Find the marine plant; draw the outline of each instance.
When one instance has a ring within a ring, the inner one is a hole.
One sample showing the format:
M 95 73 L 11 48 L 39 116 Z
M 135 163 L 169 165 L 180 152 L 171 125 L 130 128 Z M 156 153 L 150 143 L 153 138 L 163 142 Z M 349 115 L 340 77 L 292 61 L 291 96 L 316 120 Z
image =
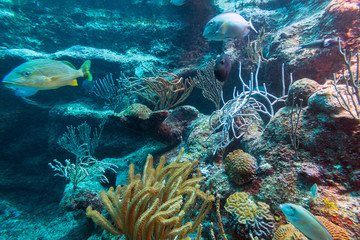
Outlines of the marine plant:
M 338 40 L 338 50 L 342 57 L 346 67 L 348 73 L 347 76 L 343 73 L 343 78 L 345 81 L 345 90 L 342 91 L 340 86 L 335 74 L 334 73 L 334 78 L 332 83 L 337 93 L 336 97 L 341 107 L 347 112 L 356 120 L 360 123 L 360 74 L 359 70 L 360 60 L 360 52 L 355 53 L 356 63 L 356 67 L 355 71 L 352 71 L 352 66 L 353 52 L 350 52 L 350 54 L 348 57 L 346 53 L 341 47 L 341 42 L 342 41 Z
M 255 236 L 267 239 L 271 239 L 273 234 L 274 222 L 274 218 L 270 212 L 270 206 L 263 202 L 256 203 L 250 199 L 247 193 L 243 192 L 236 192 L 228 197 L 226 201 L 225 208 L 227 212 L 231 213 L 240 225 L 239 227 L 243 230 L 249 231 L 249 232 L 254 234 Z
M 298 132 L 299 128 L 300 118 L 302 111 L 302 104 L 303 100 L 299 98 L 300 104 L 296 103 L 295 102 L 295 98 L 293 98 L 289 111 L 289 124 L 291 128 L 290 132 L 290 136 L 291 144 L 295 152 L 295 161 L 300 160 L 299 157 L 299 148 L 300 140 L 298 136 Z
M 108 180 L 104 174 L 106 168 L 115 171 L 112 164 L 100 161 L 93 157 L 92 153 L 99 142 L 104 123 L 100 124 L 99 130 L 95 129 L 95 131 L 92 135 L 91 127 L 85 122 L 77 127 L 70 126 L 60 139 L 58 140 L 58 144 L 67 151 L 75 155 L 75 162 L 73 163 L 70 159 L 66 159 L 64 164 L 54 158 L 53 163 L 47 163 L 55 172 L 55 176 L 63 177 L 73 184 L 73 189 L 76 189 L 80 183 L 90 179 L 98 178 L 104 182 L 108 182 Z
M 154 105 L 154 110 L 165 110 L 170 109 L 175 107 L 187 99 L 195 86 L 194 81 L 190 78 L 185 78 L 179 77 L 175 74 L 164 71 L 159 71 L 155 69 L 152 72 L 153 77 L 143 77 L 138 79 L 133 82 L 131 88 L 133 92 L 143 98 L 147 101 Z
M 264 63 L 268 62 L 269 60 L 264 57 L 263 54 L 263 41 L 265 36 L 266 36 L 264 27 L 262 27 L 259 32 L 259 33 L 256 40 L 250 41 L 250 37 L 248 34 L 247 56 L 248 54 L 249 59 L 254 63 L 258 63 L 257 62 L 259 58 L 261 62 Z
M 247 153 L 239 149 L 229 153 L 225 158 L 224 160 L 225 166 L 225 170 L 226 172 L 233 181 L 237 184 L 241 185 L 248 182 L 252 180 L 256 177 L 257 169 L 257 161 L 254 157 Z
M 116 111 L 123 105 L 126 105 L 126 101 L 129 101 L 130 96 L 132 95 L 131 88 L 131 78 L 126 77 L 126 75 L 121 72 L 119 77 L 115 78 L 111 73 L 105 76 L 104 78 L 96 80 L 94 87 L 93 93 L 97 96 L 105 101 L 105 107 L 110 109 Z
M 176 160 L 169 165 L 165 166 L 166 159 L 162 156 L 157 167 L 153 168 L 153 157 L 149 154 L 144 168 L 142 176 L 140 174 L 134 175 L 134 164 L 130 165 L 128 174 L 129 184 L 126 186 L 117 186 L 116 190 L 112 187 L 106 192 L 101 190 L 100 197 L 105 207 L 112 220 L 112 222 L 105 218 L 101 213 L 89 206 L 86 211 L 86 215 L 108 232 L 114 235 L 125 235 L 126 239 L 134 240 L 149 239 L 191 239 L 187 235 L 197 229 L 210 210 L 215 199 L 213 196 L 200 190 L 199 184 L 204 178 L 199 170 L 189 178 L 190 175 L 197 161 L 189 162 L 191 161 L 180 162 L 184 151 L 183 147 Z M 200 209 L 195 208 L 196 203 L 202 204 Z
M 71 153 L 75 155 L 82 153 L 82 147 L 86 147 L 89 153 L 94 154 L 95 150 L 99 143 L 102 132 L 105 123 L 104 121 L 99 125 L 99 129 L 95 128 L 92 132 L 91 126 L 86 122 L 83 123 L 76 127 L 72 126 L 67 126 L 67 130 L 58 140 L 59 146 Z
M 268 92 L 265 83 L 261 89 L 258 83 L 258 74 L 259 72 L 261 59 L 259 58 L 257 69 L 255 75 L 251 72 L 251 77 L 248 84 L 245 83 L 241 76 L 241 62 L 239 65 L 239 78 L 243 87 L 242 91 L 238 92 L 235 86 L 233 93 L 233 98 L 226 102 L 222 99 L 224 106 L 220 109 L 213 112 L 209 119 L 209 125 L 211 126 L 212 130 L 208 138 L 216 132 L 221 131 L 222 135 L 222 139 L 215 148 L 214 155 L 218 150 L 226 147 L 235 140 L 240 138 L 244 135 L 255 120 L 260 118 L 255 114 L 249 113 L 245 110 L 249 109 L 268 116 L 271 117 L 275 115 L 274 105 L 280 102 L 284 102 L 287 97 L 285 90 L 284 64 L 282 68 L 282 94 L 279 98 Z M 290 86 L 292 83 L 292 77 L 291 79 Z
M 194 79 L 194 82 L 196 86 L 202 90 L 202 95 L 207 99 L 213 102 L 214 103 L 217 110 L 220 108 L 221 100 L 222 88 L 224 84 L 223 82 L 217 80 L 214 73 L 214 69 L 215 61 L 213 60 L 209 62 L 208 62 L 206 66 L 202 69 L 197 71 L 197 75 Z

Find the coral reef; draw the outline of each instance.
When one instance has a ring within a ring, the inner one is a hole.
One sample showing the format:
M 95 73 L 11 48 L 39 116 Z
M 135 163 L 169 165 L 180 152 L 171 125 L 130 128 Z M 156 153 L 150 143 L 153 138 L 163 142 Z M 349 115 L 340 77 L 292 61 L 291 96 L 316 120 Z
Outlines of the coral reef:
M 102 191 L 100 193 L 101 199 L 106 209 L 109 213 L 115 225 L 112 224 L 96 210 L 93 210 L 90 205 L 87 209 L 87 216 L 110 233 L 114 235 L 124 235 L 129 239 L 146 239 L 150 238 L 161 239 L 172 239 L 176 238 L 183 239 L 190 233 L 196 230 L 207 214 L 210 210 L 215 199 L 213 196 L 199 190 L 199 184 L 204 179 L 199 170 L 189 180 L 188 178 L 198 161 L 188 162 L 180 162 L 184 149 L 182 149 L 178 155 L 177 160 L 165 167 L 165 157 L 161 158 L 157 168 L 153 168 L 153 157 L 149 155 L 141 178 L 140 174 L 134 175 L 134 165 L 130 165 L 129 170 L 129 183 L 126 187 L 118 186 L 114 193 L 114 188 L 110 188 L 108 192 Z M 197 201 L 201 201 L 201 207 L 198 212 L 192 207 Z M 187 221 L 187 219 L 195 217 L 193 221 Z
M 317 218 L 324 226 L 328 231 L 333 238 L 335 240 L 349 240 L 351 239 L 347 233 L 344 229 L 332 223 L 332 222 L 321 216 L 316 216 Z
M 153 75 L 152 77 L 140 78 L 132 83 L 132 91 L 140 96 L 150 103 L 154 106 L 154 110 L 167 110 L 175 107 L 187 99 L 195 86 L 195 84 L 191 78 L 183 79 L 182 77 L 178 77 L 176 74 L 163 71 L 159 71 L 155 69 L 152 73 Z
M 181 139 L 184 134 L 187 127 L 191 122 L 198 118 L 199 114 L 198 110 L 190 106 L 180 106 L 171 111 L 165 110 L 155 111 L 153 112 L 145 106 L 141 104 L 133 104 L 119 114 L 114 114 L 111 118 L 120 125 L 149 135 L 155 139 L 167 145 L 171 146 L 180 143 Z
M 307 238 L 298 230 L 291 224 L 286 224 L 278 227 L 275 232 L 273 240 L 306 240 Z M 351 239 L 348 234 L 346 230 L 332 223 L 332 222 L 321 216 L 315 216 L 328 231 L 334 240 L 349 240 Z
M 273 240 L 306 240 L 307 238 L 298 230 L 291 224 L 286 224 L 278 227 L 275 232 Z
M 242 237 L 245 237 L 244 233 L 249 234 L 249 232 L 253 233 L 256 236 L 265 239 L 271 239 L 273 235 L 274 222 L 274 218 L 270 212 L 270 207 L 266 203 L 260 202 L 256 203 L 249 199 L 249 195 L 244 192 L 236 192 L 236 193 L 228 197 L 224 208 L 227 212 L 231 213 L 238 223 L 238 234 L 243 235 Z
M 114 115 L 116 116 L 120 116 L 122 115 L 126 117 L 135 118 L 143 120 L 149 119 L 151 114 L 154 112 L 146 106 L 142 104 L 138 103 L 134 103 L 118 114 Z M 167 117 L 166 114 L 165 117 Z
M 225 158 L 224 161 L 225 166 L 225 170 L 228 175 L 233 181 L 239 185 L 241 185 L 245 183 L 247 183 L 256 178 L 257 168 L 257 161 L 254 157 L 247 153 L 239 149 L 229 153 Z

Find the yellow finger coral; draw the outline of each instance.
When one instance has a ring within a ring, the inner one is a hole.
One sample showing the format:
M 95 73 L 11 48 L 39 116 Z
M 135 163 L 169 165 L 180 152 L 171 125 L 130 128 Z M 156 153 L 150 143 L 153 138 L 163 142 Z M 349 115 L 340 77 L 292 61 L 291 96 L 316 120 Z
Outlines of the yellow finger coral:
M 101 191 L 100 195 L 102 201 L 112 220 L 113 224 L 89 205 L 86 212 L 87 216 L 110 233 L 114 235 L 125 235 L 127 239 L 133 240 L 168 239 L 184 239 L 190 233 L 196 230 L 210 210 L 215 199 L 214 196 L 199 190 L 199 183 L 204 179 L 199 170 L 191 178 L 188 178 L 198 161 L 192 161 L 180 162 L 184 149 L 182 149 L 178 156 L 177 160 L 165 167 L 165 157 L 161 157 L 157 168 L 153 168 L 153 158 L 150 154 L 148 158 L 141 178 L 139 174 L 134 177 L 134 165 L 130 165 L 129 172 L 129 184 L 123 187 L 119 186 L 116 189 L 110 188 L 108 192 Z M 196 201 L 200 201 L 201 206 L 195 214 L 194 206 Z M 193 221 L 188 221 L 188 219 L 193 219 Z

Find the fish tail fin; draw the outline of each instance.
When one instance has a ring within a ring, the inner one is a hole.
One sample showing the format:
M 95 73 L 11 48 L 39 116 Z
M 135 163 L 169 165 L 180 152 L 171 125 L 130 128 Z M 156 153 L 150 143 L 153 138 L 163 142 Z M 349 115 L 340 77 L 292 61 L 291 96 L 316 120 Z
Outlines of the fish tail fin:
M 83 77 L 88 80 L 91 81 L 92 81 L 93 78 L 91 72 L 90 73 L 91 62 L 92 61 L 89 60 L 85 61 L 81 67 L 80 68 L 80 69 L 83 73 L 84 74 Z
M 295 53 L 296 53 L 303 49 L 303 46 L 299 46 L 295 51 Z
M 249 24 L 250 27 L 253 31 L 254 29 L 254 32 L 258 34 L 257 30 L 255 29 L 251 21 L 251 19 L 250 17 Z

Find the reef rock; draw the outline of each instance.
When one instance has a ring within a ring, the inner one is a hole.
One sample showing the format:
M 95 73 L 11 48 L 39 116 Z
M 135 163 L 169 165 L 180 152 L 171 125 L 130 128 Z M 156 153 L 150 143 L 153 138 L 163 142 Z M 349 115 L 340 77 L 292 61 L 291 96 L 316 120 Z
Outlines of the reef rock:
M 292 105 L 292 103 L 300 105 L 300 103 L 303 107 L 307 106 L 309 97 L 313 94 L 318 90 L 320 89 L 321 85 L 319 84 L 315 81 L 307 78 L 303 78 L 303 79 L 296 80 L 290 87 L 288 94 L 288 97 L 286 101 L 287 105 Z
M 115 114 L 112 118 L 123 126 L 129 128 L 142 132 L 167 145 L 171 146 L 180 143 L 184 133 L 188 125 L 199 116 L 199 112 L 194 107 L 188 106 L 181 106 L 169 111 L 165 110 L 150 112 L 151 110 L 141 104 L 136 104 L 136 106 L 133 105 L 119 114 Z

